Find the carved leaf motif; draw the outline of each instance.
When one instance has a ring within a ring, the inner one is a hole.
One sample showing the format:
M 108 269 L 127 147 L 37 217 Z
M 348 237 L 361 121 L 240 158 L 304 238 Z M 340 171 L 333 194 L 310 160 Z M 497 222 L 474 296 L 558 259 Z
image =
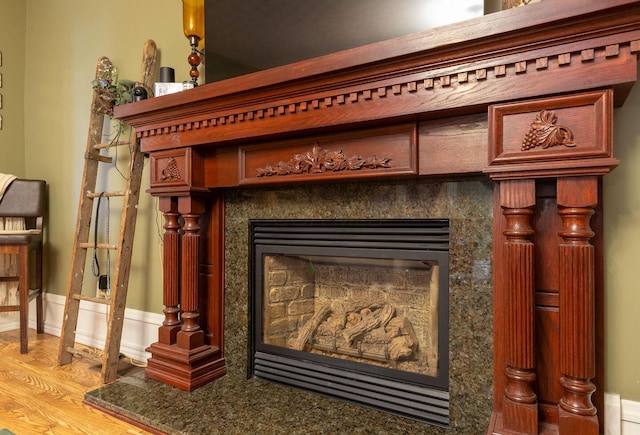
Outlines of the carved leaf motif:
M 292 173 L 299 174 L 307 172 L 311 166 L 311 163 L 304 155 L 298 154 L 292 159 L 291 170 Z M 281 162 L 282 165 L 287 163 Z
M 273 168 L 270 166 L 266 166 L 266 167 L 257 169 L 257 175 L 258 177 L 267 176 L 273 175 Z
M 348 159 L 346 163 L 349 170 L 354 170 L 361 169 L 365 162 L 359 155 L 355 155 Z
M 390 159 L 386 158 L 382 159 L 376 159 L 378 158 L 374 156 L 366 159 L 366 162 L 364 163 L 364 167 L 372 169 L 379 168 L 379 167 L 386 168 L 390 168 Z
M 346 164 L 346 157 L 342 151 L 337 151 L 326 154 L 328 158 L 325 165 L 327 170 L 334 171 L 339 171 L 347 169 Z
M 557 117 L 553 111 L 542 110 L 531 124 L 530 128 L 523 140 L 521 150 L 526 151 L 538 147 L 545 149 L 560 145 L 568 147 L 576 147 L 574 140 L 572 131 L 567 127 L 556 125 L 557 121 Z
M 280 175 L 286 175 L 290 173 L 291 172 L 290 167 L 282 162 L 280 162 L 277 167 L 277 174 Z
M 321 149 L 316 143 L 312 149 L 304 154 L 296 154 L 287 162 L 283 161 L 279 162 L 275 167 L 268 165 L 263 168 L 256 168 L 256 177 L 261 177 L 277 175 L 281 176 L 294 174 L 334 172 L 349 170 L 359 170 L 365 168 L 369 169 L 386 168 L 390 168 L 390 158 L 379 159 L 375 156 L 371 156 L 364 159 L 359 155 L 347 156 L 341 150 L 331 151 Z

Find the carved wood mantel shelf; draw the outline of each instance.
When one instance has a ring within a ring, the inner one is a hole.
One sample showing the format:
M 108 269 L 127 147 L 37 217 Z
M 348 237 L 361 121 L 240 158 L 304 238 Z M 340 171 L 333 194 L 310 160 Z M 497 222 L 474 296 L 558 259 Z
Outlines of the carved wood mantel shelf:
M 601 178 L 618 164 L 612 149 L 613 106 L 622 105 L 637 76 L 637 56 L 640 51 L 640 1 L 549 0 L 429 31 L 204 86 L 180 93 L 118 107 L 115 115 L 133 126 L 151 165 L 150 193 L 159 197 L 164 218 L 164 293 L 165 319 L 156 342 L 150 348 L 147 376 L 190 391 L 226 374 L 223 334 L 224 188 L 275 184 L 485 174 L 494 180 L 494 409 L 487 433 L 597 433 L 603 431 L 603 302 Z

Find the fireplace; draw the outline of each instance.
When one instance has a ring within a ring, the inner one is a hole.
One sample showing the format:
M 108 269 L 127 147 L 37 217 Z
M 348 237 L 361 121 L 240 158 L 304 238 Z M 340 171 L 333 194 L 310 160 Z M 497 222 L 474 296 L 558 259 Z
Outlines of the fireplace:
M 450 428 L 457 433 L 596 433 L 603 430 L 603 312 L 602 177 L 619 164 L 613 153 L 613 108 L 622 104 L 636 79 L 640 46 L 640 1 L 590 2 L 547 0 L 528 8 L 517 8 L 487 17 L 246 76 L 183 93 L 121 106 L 115 115 L 133 126 L 142 151 L 150 154 L 150 194 L 157 196 L 165 221 L 163 260 L 165 316 L 145 372 L 148 377 L 191 391 L 247 365 L 248 299 L 247 218 L 320 219 L 446 217 L 450 223 L 449 268 L 449 360 Z M 356 193 L 328 192 L 327 185 L 372 182 L 382 193 L 371 196 Z M 469 178 L 482 174 L 489 183 L 482 188 Z M 455 188 L 474 187 L 463 200 Z M 273 199 L 289 199 L 285 206 L 274 204 Z M 405 186 L 393 185 L 399 179 L 409 180 Z M 390 207 L 394 194 L 403 200 Z M 427 195 L 410 196 L 412 188 Z
M 259 378 L 277 382 L 438 425 L 447 426 L 449 422 L 448 361 L 448 271 L 449 221 L 442 219 L 420 220 L 251 220 L 252 272 L 252 333 L 251 362 L 252 374 Z

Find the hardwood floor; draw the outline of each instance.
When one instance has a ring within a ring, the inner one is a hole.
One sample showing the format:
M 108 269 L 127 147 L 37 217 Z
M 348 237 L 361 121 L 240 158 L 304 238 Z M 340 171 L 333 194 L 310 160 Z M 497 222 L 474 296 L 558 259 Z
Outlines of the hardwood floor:
M 57 366 L 59 338 L 48 334 L 37 335 L 34 330 L 29 330 L 29 353 L 23 356 L 19 352 L 19 330 L 0 332 L 0 429 L 10 429 L 15 435 L 51 434 L 150 434 L 145 431 L 101 412 L 82 403 L 85 392 L 101 386 L 100 374 L 101 360 L 98 356 L 90 353 L 74 359 L 74 363 L 64 366 Z

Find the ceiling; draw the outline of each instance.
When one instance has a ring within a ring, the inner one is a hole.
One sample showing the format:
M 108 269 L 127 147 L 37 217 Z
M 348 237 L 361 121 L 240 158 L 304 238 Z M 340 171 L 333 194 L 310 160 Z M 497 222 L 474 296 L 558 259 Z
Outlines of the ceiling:
M 205 0 L 206 16 L 206 36 L 205 40 L 207 83 L 215 70 L 224 76 L 223 69 L 238 70 L 227 75 L 234 75 L 264 69 L 424 30 L 483 15 L 484 0 L 278 0 Z

